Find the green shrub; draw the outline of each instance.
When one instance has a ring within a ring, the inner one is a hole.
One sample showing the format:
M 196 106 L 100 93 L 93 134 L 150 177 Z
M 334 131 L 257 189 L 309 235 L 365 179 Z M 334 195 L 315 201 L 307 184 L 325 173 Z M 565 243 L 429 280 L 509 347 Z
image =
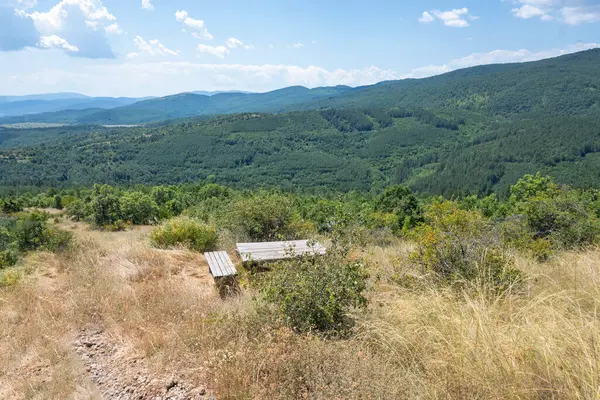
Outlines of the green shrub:
M 520 203 L 525 202 L 530 199 L 537 196 L 552 197 L 558 192 L 559 188 L 554 182 L 553 178 L 548 176 L 542 176 L 539 172 L 535 175 L 525 175 L 514 185 L 510 189 L 510 203 L 516 206 Z
M 56 251 L 66 248 L 72 242 L 72 233 L 53 228 L 47 226 L 47 221 L 48 215 L 44 213 L 32 213 L 21 217 L 17 221 L 14 235 L 17 249 L 22 252 L 41 249 L 41 250 Z
M 381 213 L 393 214 L 397 217 L 391 227 L 394 233 L 399 233 L 404 230 L 405 232 L 409 229 L 415 226 L 423 220 L 423 212 L 418 200 L 412 191 L 406 186 L 395 185 L 387 188 L 381 195 L 376 198 L 374 202 L 375 210 Z
M 16 251 L 12 250 L 3 250 L 5 251 L 0 251 L 0 269 L 3 269 L 12 266 L 16 264 L 18 260 L 18 254 Z
M 140 192 L 126 192 L 120 198 L 120 214 L 124 220 L 129 221 L 137 225 L 145 225 L 154 222 L 158 216 L 158 207 L 157 205 L 151 196 Z
M 94 188 L 91 201 L 89 205 L 90 217 L 91 221 L 95 226 L 100 227 L 107 225 L 112 224 L 121 219 L 120 210 L 120 203 L 119 196 L 116 189 L 108 185 L 95 185 Z
M 538 174 L 534 176 L 527 175 L 511 188 L 511 194 L 510 203 L 514 214 L 512 220 L 520 218 L 522 226 L 515 226 L 514 222 L 505 227 L 507 242 L 518 249 L 533 250 L 537 258 L 545 258 L 549 250 L 572 249 L 593 244 L 597 241 L 600 234 L 600 220 L 597 214 L 596 200 L 593 192 L 586 192 L 557 186 L 550 177 L 543 177 Z
M 83 200 L 79 199 L 72 199 L 66 206 L 66 212 L 68 216 L 72 219 L 76 221 L 81 221 L 86 219 L 90 215 L 91 211 L 89 207 Z
M 251 197 L 238 200 L 231 205 L 228 222 L 232 229 L 240 229 L 253 240 L 259 241 L 280 240 L 286 240 L 296 238 L 298 234 L 305 234 L 294 231 L 293 225 L 300 219 L 294 209 L 293 204 L 290 198 L 279 194 L 271 194 L 259 193 Z
M 0 227 L 0 251 L 8 250 L 14 240 L 14 234 L 6 228 L 1 226 Z
M 415 229 L 412 236 L 417 246 L 417 250 L 411 254 L 411 260 L 421 267 L 424 273 L 429 273 L 439 280 L 453 283 L 460 282 L 468 282 L 487 283 L 489 287 L 495 291 L 501 291 L 513 285 L 520 278 L 520 273 L 514 267 L 513 260 L 504 250 L 499 237 L 493 230 L 489 221 L 479 212 L 460 209 L 456 203 L 447 201 L 431 204 L 425 214 L 426 222 Z
M 44 243 L 47 228 L 46 224 L 47 218 L 47 214 L 34 212 L 36 213 L 27 214 L 19 218 L 16 224 L 15 235 L 17 247 L 20 251 L 28 251 L 37 249 L 43 245 Z
M 600 222 L 590 204 L 576 191 L 563 188 L 555 197 L 537 196 L 525 202 L 520 204 L 520 211 L 525 216 L 527 225 L 535 239 L 547 238 L 560 248 L 571 249 L 592 244 L 596 241 L 600 232 Z
M 61 210 L 63 209 L 63 205 L 62 198 L 60 195 L 56 195 L 54 198 L 54 208 L 59 209 L 57 210 Z
M 214 249 L 218 240 L 218 236 L 216 230 L 212 227 L 195 220 L 184 217 L 179 217 L 166 222 L 160 226 L 153 229 L 150 237 L 153 245 L 160 248 L 168 248 L 173 246 L 182 245 L 190 249 L 198 251 L 209 251 Z
M 314 259 L 306 258 L 281 262 L 274 265 L 262 291 L 263 298 L 275 305 L 286 324 L 298 331 L 308 331 L 312 330 L 327 331 L 341 331 L 349 326 L 350 321 L 347 317 L 348 312 L 354 308 L 365 307 L 367 303 L 364 293 L 367 286 L 367 277 L 363 264 L 359 262 L 348 262 L 339 257 L 333 256 L 327 256 Z
M 16 200 L 11 198 L 10 198 L 0 201 L 1 211 L 1 212 L 5 214 L 10 214 L 22 211 L 23 209 L 22 205 Z

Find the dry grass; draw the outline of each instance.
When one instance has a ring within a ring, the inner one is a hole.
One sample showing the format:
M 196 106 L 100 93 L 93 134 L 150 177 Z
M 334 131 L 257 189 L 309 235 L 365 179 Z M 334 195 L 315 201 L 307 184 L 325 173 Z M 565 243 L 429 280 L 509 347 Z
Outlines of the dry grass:
M 311 335 L 298 335 L 270 323 L 267 312 L 253 301 L 251 292 L 225 302 L 217 296 L 201 255 L 184 250 L 155 250 L 147 247 L 146 230 L 123 233 L 93 233 L 77 225 L 73 226 L 81 245 L 64 255 L 40 254 L 26 261 L 30 274 L 16 286 L 0 290 L 0 398 L 39 399 L 95 398 L 93 385 L 86 377 L 71 344 L 78 332 L 89 327 L 100 328 L 124 345 L 124 350 L 144 358 L 157 377 L 174 374 L 194 384 L 208 386 L 218 399 L 389 399 L 393 398 L 570 399 L 591 399 L 600 396 L 600 322 L 597 310 L 600 298 L 600 250 L 566 254 L 546 265 L 519 258 L 518 265 L 529 276 L 524 292 L 491 299 L 473 294 L 461 294 L 423 283 L 418 289 L 403 288 L 394 283 L 397 275 L 414 274 L 401 262 L 409 247 L 401 242 L 386 248 L 370 247 L 363 252 L 371 266 L 373 280 L 369 311 L 357 316 L 356 334 L 348 340 L 328 340 Z

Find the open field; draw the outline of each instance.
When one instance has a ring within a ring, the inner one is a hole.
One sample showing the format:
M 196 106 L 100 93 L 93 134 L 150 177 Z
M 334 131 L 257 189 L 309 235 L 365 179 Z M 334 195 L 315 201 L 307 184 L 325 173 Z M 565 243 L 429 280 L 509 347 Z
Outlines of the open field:
M 485 399 L 591 399 L 600 396 L 600 324 L 598 316 L 600 293 L 600 250 L 594 249 L 579 253 L 564 253 L 546 264 L 518 257 L 516 266 L 527 274 L 526 286 L 520 291 L 493 297 L 444 289 L 424 281 L 404 260 L 411 245 L 399 240 L 382 247 L 373 245 L 356 250 L 366 260 L 370 274 L 369 309 L 356 314 L 356 327 L 348 338 L 328 339 L 311 334 L 297 334 L 270 321 L 253 299 L 254 291 L 247 284 L 248 277 L 242 273 L 242 295 L 224 300 L 218 297 L 202 255 L 188 250 L 159 250 L 148 247 L 148 227 L 113 233 L 93 231 L 81 223 L 60 222 L 61 227 L 76 234 L 77 244 L 65 254 L 36 253 L 19 264 L 26 275 L 17 285 L 0 290 L 0 399 L 97 399 L 162 398 L 271 399 L 389 399 L 393 398 L 450 399 L 478 398 Z

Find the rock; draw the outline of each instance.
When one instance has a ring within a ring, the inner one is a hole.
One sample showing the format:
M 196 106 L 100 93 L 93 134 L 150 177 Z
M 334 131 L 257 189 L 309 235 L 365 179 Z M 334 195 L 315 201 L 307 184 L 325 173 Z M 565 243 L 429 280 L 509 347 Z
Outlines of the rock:
M 174 379 L 172 379 L 167 382 L 166 389 L 167 392 L 176 386 L 177 386 L 178 382 Z

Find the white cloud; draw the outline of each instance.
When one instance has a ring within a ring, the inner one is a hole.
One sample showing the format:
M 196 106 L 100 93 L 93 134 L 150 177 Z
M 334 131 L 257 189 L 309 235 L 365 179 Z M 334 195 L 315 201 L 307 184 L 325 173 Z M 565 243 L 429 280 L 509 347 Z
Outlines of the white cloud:
M 129 53 L 127 56 L 129 58 L 135 58 L 141 55 L 156 56 L 177 56 L 180 54 L 178 52 L 169 49 L 157 40 L 155 39 L 147 41 L 138 34 L 134 40 L 134 44 L 137 48 L 138 52 Z
M 600 21 L 600 6 L 596 6 L 594 7 L 566 7 L 562 8 L 561 12 L 564 22 L 570 25 L 577 25 L 583 23 L 592 23 Z
M 32 8 L 36 6 L 37 4 L 37 0 L 17 0 L 17 3 L 18 7 L 23 8 Z
M 289 47 L 290 47 L 294 49 L 299 49 L 304 47 L 304 44 L 302 43 L 295 43 L 288 46 Z
M 228 48 L 224 46 L 210 46 L 202 44 L 197 45 L 197 51 L 201 53 L 206 53 L 218 57 L 222 59 L 230 52 Z
M 539 8 L 532 5 L 527 4 L 517 8 L 512 9 L 513 14 L 518 18 L 527 19 L 535 17 L 545 17 L 549 15 Z
M 119 23 L 113 23 L 113 24 L 106 26 L 105 29 L 106 32 L 112 34 L 121 34 L 124 32 L 120 28 L 118 24 Z
M 243 46 L 243 42 L 236 38 L 229 38 L 226 43 L 227 47 L 228 47 L 231 49 Z
M 443 22 L 445 26 L 451 27 L 462 28 L 470 26 L 469 22 L 466 20 L 476 20 L 480 18 L 470 14 L 468 8 L 463 8 L 459 9 L 455 9 L 448 11 L 432 10 L 423 12 L 421 17 L 419 18 L 419 22 L 424 23 L 430 23 L 437 19 Z
M 443 65 L 435 65 L 417 68 L 401 76 L 403 78 L 421 78 L 448 72 L 458 69 L 481 65 L 520 62 L 526 62 L 539 60 L 591 49 L 600 47 L 600 43 L 578 43 L 562 48 L 558 48 L 535 52 L 526 49 L 514 50 L 497 50 L 485 53 L 475 53 L 465 57 L 454 59 Z
M 187 11 L 182 10 L 175 13 L 176 20 L 181 22 L 189 28 L 198 31 L 193 33 L 194 37 L 208 40 L 212 40 L 214 38 L 212 34 L 209 33 L 203 20 L 192 19 Z
M 419 18 L 419 22 L 425 23 L 429 23 L 434 21 L 435 19 L 429 12 L 425 11 L 424 13 L 423 11 L 421 18 Z
M 75 56 L 93 58 L 114 58 L 115 56 L 106 38 L 106 34 L 113 33 L 121 33 L 116 17 L 110 13 L 100 0 L 62 0 L 46 12 L 35 11 L 30 13 L 20 10 L 20 16 L 26 16 L 32 19 L 41 36 L 58 36 L 79 49 L 78 53 L 64 49 L 70 54 Z
M 153 10 L 154 8 L 153 3 L 152 5 L 151 0 L 142 0 L 141 5 L 143 9 L 149 10 Z
M 538 17 L 545 21 L 550 21 L 555 20 L 570 25 L 577 25 L 585 23 L 591 23 L 600 22 L 600 5 L 597 0 L 513 0 L 519 7 L 512 9 L 513 15 L 518 18 L 525 19 L 529 19 Z
M 0 76 L 0 86 L 6 94 L 22 94 L 38 92 L 76 91 L 96 96 L 152 96 L 172 94 L 191 90 L 190 81 L 200 90 L 244 90 L 261 92 L 293 85 L 301 85 L 309 87 L 330 86 L 341 84 L 352 86 L 368 85 L 385 80 L 426 77 L 466 67 L 483 64 L 531 61 L 598 47 L 599 43 L 580 43 L 566 47 L 535 52 L 527 50 L 498 50 L 486 53 L 478 53 L 448 61 L 443 64 L 420 67 L 403 74 L 387 69 L 371 66 L 355 69 L 341 69 L 331 70 L 316 66 L 272 65 L 215 64 L 180 62 L 146 62 L 106 63 L 81 66 L 67 66 L 63 69 L 49 68 L 33 73 L 23 72 L 19 66 L 22 60 L 30 59 L 31 54 L 11 53 L 7 69 Z
M 77 11 L 84 17 L 88 25 L 96 25 L 101 22 L 109 22 L 116 21 L 116 17 L 110 13 L 100 0 L 62 0 L 49 11 L 44 13 L 36 11 L 30 14 L 39 30 L 44 33 L 44 32 L 60 30 L 68 23 L 69 17 Z
M 78 52 L 79 50 L 77 47 L 70 44 L 64 39 L 56 35 L 52 35 L 48 36 L 41 36 L 38 46 L 45 49 L 62 49 L 68 52 Z

